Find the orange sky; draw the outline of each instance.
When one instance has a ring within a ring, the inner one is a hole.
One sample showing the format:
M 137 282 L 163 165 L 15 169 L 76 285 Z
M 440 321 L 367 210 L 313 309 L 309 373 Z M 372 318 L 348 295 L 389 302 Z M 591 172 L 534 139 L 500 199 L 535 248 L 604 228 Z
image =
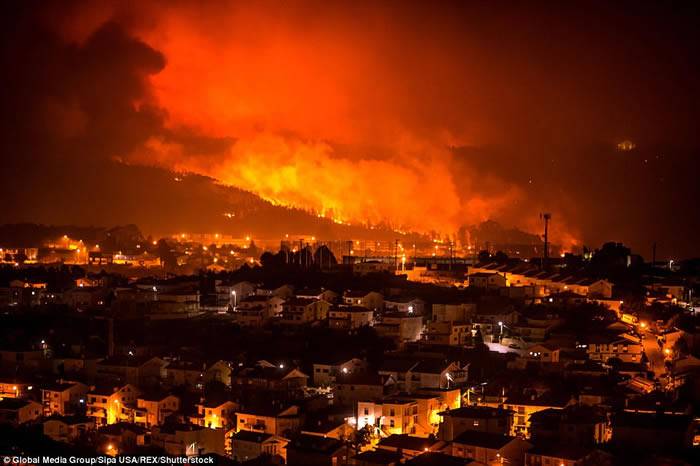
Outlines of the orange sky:
M 596 241 L 635 235 L 648 217 L 634 204 L 660 202 L 649 184 L 663 188 L 665 177 L 654 175 L 665 166 L 647 172 L 646 156 L 658 161 L 657 146 L 671 142 L 695 145 L 691 117 L 693 96 L 681 101 L 672 89 L 690 89 L 680 69 L 691 65 L 673 33 L 686 30 L 680 16 L 625 14 L 634 5 L 606 6 L 588 15 L 573 15 L 571 9 L 534 4 L 527 8 L 492 9 L 477 3 L 448 2 L 438 8 L 419 2 L 147 2 L 103 2 L 63 8 L 47 16 L 68 41 L 82 43 L 107 20 L 114 21 L 164 56 L 165 66 L 147 77 L 148 89 L 134 105 L 151 104 L 162 110 L 166 127 L 121 159 L 204 174 L 254 192 L 274 202 L 305 208 L 348 222 L 387 222 L 399 228 L 450 234 L 461 226 L 492 219 L 537 233 L 540 229 L 539 212 L 553 212 L 553 239 L 571 245 L 584 238 Z M 640 151 L 627 154 L 615 153 L 616 143 L 624 139 L 634 140 Z M 631 220 L 619 226 L 614 213 L 625 208 Z M 648 22 L 667 31 L 660 40 Z

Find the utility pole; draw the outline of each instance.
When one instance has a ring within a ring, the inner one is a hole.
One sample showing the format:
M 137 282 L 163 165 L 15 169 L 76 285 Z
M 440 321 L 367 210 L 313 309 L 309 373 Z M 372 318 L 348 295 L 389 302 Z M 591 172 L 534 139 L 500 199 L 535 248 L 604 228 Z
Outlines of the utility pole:
M 398 270 L 398 248 L 399 240 L 397 239 L 395 239 L 395 245 L 394 258 L 395 272 L 399 271 Z
M 546 268 L 548 263 L 549 255 L 548 229 L 549 223 L 551 219 L 551 213 L 544 213 L 539 215 L 544 221 L 544 247 L 542 264 L 542 268 Z
M 651 291 L 653 294 L 654 290 L 654 272 L 656 260 L 656 256 L 657 246 L 656 242 L 653 242 L 652 249 L 652 268 L 651 266 L 652 278 Z
M 300 238 L 299 241 L 298 263 L 298 264 L 300 268 L 302 268 L 302 264 L 303 244 L 303 238 Z

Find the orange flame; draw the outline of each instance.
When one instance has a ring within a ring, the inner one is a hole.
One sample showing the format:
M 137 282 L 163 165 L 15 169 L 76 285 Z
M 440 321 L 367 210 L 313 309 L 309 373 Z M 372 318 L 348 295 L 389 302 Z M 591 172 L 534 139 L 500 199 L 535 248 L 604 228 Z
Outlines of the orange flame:
M 224 3 L 207 4 L 167 3 L 159 6 L 156 14 L 149 15 L 147 5 L 138 20 L 126 14 L 134 33 L 166 56 L 167 66 L 151 78 L 153 97 L 168 114 L 168 130 L 175 133 L 185 128 L 210 138 L 232 138 L 230 146 L 213 153 L 166 136 L 152 137 L 144 147 L 125 158 L 131 161 L 205 174 L 225 183 L 249 190 L 272 202 L 309 209 L 338 221 L 385 223 L 406 230 L 452 234 L 460 227 L 507 214 L 509 221 L 523 227 L 541 210 L 536 205 L 526 209 L 523 189 L 494 175 L 475 170 L 468 160 L 456 160 L 449 146 L 486 144 L 502 138 L 479 112 L 488 114 L 491 100 L 465 88 L 479 89 L 477 79 L 429 36 L 400 34 L 387 19 L 387 11 L 376 14 L 374 6 L 358 6 L 354 14 L 315 4 L 307 6 L 262 8 L 257 4 Z M 89 32 L 85 23 L 102 21 L 108 15 L 120 17 L 118 2 L 109 13 L 88 10 L 71 30 L 76 41 Z

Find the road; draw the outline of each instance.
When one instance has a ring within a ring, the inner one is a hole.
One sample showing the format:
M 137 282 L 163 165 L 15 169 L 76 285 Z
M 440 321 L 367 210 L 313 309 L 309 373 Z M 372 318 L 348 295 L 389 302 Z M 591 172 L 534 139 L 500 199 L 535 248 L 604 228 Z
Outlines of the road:
M 666 358 L 665 350 L 672 350 L 673 347 L 679 335 L 678 332 L 671 333 L 666 335 L 666 341 L 662 347 L 660 347 L 657 341 L 657 335 L 646 330 L 644 333 L 643 345 L 645 353 L 649 361 L 649 367 L 654 373 L 656 378 L 663 376 L 666 372 L 665 362 Z

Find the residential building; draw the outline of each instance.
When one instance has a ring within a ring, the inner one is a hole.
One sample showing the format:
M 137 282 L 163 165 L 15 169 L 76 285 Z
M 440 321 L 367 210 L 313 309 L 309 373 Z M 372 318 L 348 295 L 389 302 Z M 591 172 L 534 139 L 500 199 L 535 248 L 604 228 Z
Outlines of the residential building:
M 336 378 L 334 394 L 338 404 L 342 406 L 355 406 L 358 401 L 363 400 L 367 400 L 380 399 L 391 392 L 395 386 L 395 381 L 391 376 L 363 373 L 354 373 L 342 374 Z
M 424 342 L 429 344 L 451 346 L 468 346 L 473 344 L 472 326 L 471 323 L 455 321 L 435 321 L 429 323 L 427 330 L 422 336 Z
M 360 327 L 373 325 L 374 321 L 374 311 L 366 307 L 360 306 L 350 306 L 342 305 L 340 306 L 335 306 L 330 308 L 328 314 L 328 322 L 329 328 L 338 329 L 355 329 Z
M 526 358 L 530 361 L 541 363 L 558 363 L 559 361 L 561 349 L 560 347 L 551 343 L 545 343 L 547 342 L 533 345 L 528 348 Z
M 37 420 L 41 417 L 43 409 L 41 404 L 31 400 L 26 400 L 15 398 L 2 398 L 0 401 L 0 424 L 7 423 L 16 426 Z
M 411 368 L 410 384 L 407 380 L 406 387 L 407 391 L 412 392 L 421 388 L 434 388 L 447 389 L 459 386 L 466 382 L 468 375 L 468 364 L 463 364 L 455 361 L 436 359 L 426 359 L 419 360 L 417 365 Z
M 177 456 L 199 456 L 214 453 L 222 456 L 226 454 L 225 445 L 225 433 L 223 429 L 214 429 L 188 424 L 165 424 L 167 425 L 153 427 L 151 434 L 151 445 L 164 449 L 168 455 Z
M 119 422 L 112 424 L 103 426 L 98 428 L 97 432 L 98 446 L 99 444 L 98 452 L 112 456 L 122 454 L 127 454 L 132 452 L 139 447 L 146 446 L 149 431 L 143 427 L 130 422 Z
M 296 298 L 303 299 L 310 299 L 321 300 L 325 301 L 329 303 L 335 303 L 337 298 L 338 298 L 339 294 L 331 290 L 325 289 L 324 288 L 316 289 L 303 288 L 296 292 Z
M 533 413 L 530 417 L 530 432 L 532 441 L 536 444 L 550 442 L 590 447 L 599 444 L 607 443 L 611 437 L 611 427 L 610 420 L 607 415 L 602 409 L 584 405 L 572 405 L 562 409 L 548 409 Z
M 465 466 L 474 462 L 470 459 L 460 458 L 446 454 L 442 452 L 435 452 L 429 451 L 406 460 L 403 464 L 406 466 Z
M 506 286 L 507 282 L 505 276 L 495 272 L 487 273 L 489 272 L 479 272 L 468 275 L 468 278 L 470 287 L 482 289 L 497 289 Z
M 366 308 L 373 311 L 379 311 L 383 309 L 383 297 L 381 293 L 372 291 L 368 292 L 362 291 L 346 291 L 343 295 L 343 303 L 347 306 L 357 306 Z
M 367 450 L 352 457 L 356 466 L 398 466 L 403 464 L 403 455 L 397 452 L 382 449 L 380 450 Z
M 268 287 L 256 287 L 255 294 L 259 296 L 277 297 L 282 299 L 283 301 L 290 298 L 294 295 L 294 286 L 287 284 L 272 288 Z
M 282 313 L 285 300 L 281 297 L 275 295 L 261 294 L 255 294 L 239 300 L 235 311 L 242 311 L 248 309 L 256 309 L 262 307 L 266 318 L 271 318 L 279 316 Z
M 364 360 L 357 358 L 344 358 L 331 355 L 330 357 L 322 357 L 320 361 L 313 363 L 313 384 L 316 386 L 327 386 L 335 383 L 338 376 L 345 374 L 357 373 L 366 369 L 367 365 Z
M 480 405 L 495 407 L 501 407 L 514 413 L 512 428 L 508 435 L 515 436 L 521 435 L 526 438 L 530 438 L 530 418 L 532 414 L 547 409 L 562 409 L 571 404 L 572 400 L 570 397 L 553 395 L 549 393 L 539 396 L 534 393 L 530 395 L 515 395 L 506 397 L 505 400 L 495 402 L 481 401 Z
M 289 367 L 282 364 L 276 366 L 270 364 L 265 361 L 260 361 L 255 366 L 249 367 L 245 367 L 233 373 L 232 378 L 232 385 L 250 388 L 273 390 L 292 391 L 298 390 L 306 386 L 309 377 L 299 369 L 294 367 Z
M 671 451 L 675 449 L 679 450 L 689 448 L 693 445 L 694 436 L 699 422 L 692 417 L 684 414 L 668 414 L 633 412 L 624 411 L 616 414 L 612 417 L 612 440 L 613 444 L 629 448 L 638 448 L 643 447 L 644 450 L 659 451 Z
M 226 386 L 231 386 L 231 378 L 233 371 L 230 361 L 218 360 L 206 366 L 203 377 L 205 383 L 216 382 L 220 383 Z
M 177 396 L 166 393 L 155 392 L 138 396 L 137 398 L 134 422 L 140 425 L 147 427 L 164 424 L 167 418 L 180 410 L 180 400 Z
M 443 440 L 452 441 L 463 433 L 469 431 L 481 432 L 505 436 L 509 435 L 512 431 L 514 412 L 507 409 L 484 406 L 465 406 L 461 408 L 446 410 L 438 414 L 441 418 L 439 437 Z
M 381 429 L 387 435 L 394 434 L 415 433 L 418 413 L 418 404 L 414 399 L 407 397 L 403 398 L 393 397 L 389 399 L 372 401 L 370 400 L 359 401 L 357 404 L 357 428 L 361 429 L 367 426 L 374 426 Z
M 587 345 L 587 351 L 590 359 L 605 362 L 611 359 L 618 359 L 624 362 L 641 362 L 644 350 L 639 338 L 626 334 L 595 334 L 589 336 L 586 341 Z
M 381 440 L 377 446 L 378 449 L 401 453 L 405 459 L 414 458 L 428 452 L 434 452 L 441 451 L 446 446 L 445 442 L 425 437 L 414 436 L 406 434 L 394 434 Z
M 70 443 L 77 440 L 86 433 L 94 429 L 96 424 L 90 419 L 85 417 L 75 416 L 62 416 L 54 415 L 43 421 L 43 434 L 55 441 Z
M 104 306 L 105 302 L 107 298 L 108 290 L 102 287 L 90 286 L 77 286 L 77 287 L 64 292 L 62 299 L 63 303 L 74 308 L 84 309 Z
M 286 407 L 280 407 L 273 405 L 262 406 L 245 408 L 241 408 L 236 411 L 236 432 L 244 430 L 288 437 L 291 433 L 299 430 L 301 422 L 298 406 L 294 405 Z
M 476 312 L 476 304 L 470 303 L 463 303 L 459 302 L 457 303 L 447 303 L 433 304 L 432 309 L 432 322 L 468 322 L 473 314 Z
M 240 462 L 245 462 L 257 458 L 262 455 L 267 455 L 271 457 L 280 457 L 286 464 L 287 458 L 287 452 L 286 450 L 289 440 L 280 436 L 264 433 L 242 430 L 233 434 L 231 438 L 232 452 L 233 459 Z
M 217 297 L 217 305 L 225 307 L 232 311 L 237 306 L 238 302 L 254 294 L 255 293 L 256 285 L 250 282 L 246 281 L 232 283 L 228 282 L 218 281 L 215 285 L 215 289 Z
M 425 311 L 425 302 L 421 299 L 408 296 L 389 296 L 384 299 L 384 307 L 385 311 L 394 312 L 400 312 L 406 314 L 414 314 L 422 316 Z
M 301 298 L 297 297 L 286 300 L 283 305 L 283 309 L 281 315 L 281 322 L 288 325 L 305 324 L 316 321 L 325 320 L 328 316 L 328 312 L 330 308 L 330 303 L 324 300 L 312 298 Z
M 488 465 L 513 464 L 523 464 L 526 451 L 532 448 L 532 444 L 517 437 L 508 436 L 498 433 L 494 433 L 471 430 L 467 430 L 454 439 L 451 446 L 451 454 L 457 457 L 471 459 L 481 464 Z
M 206 364 L 202 362 L 198 362 L 178 360 L 168 361 L 167 365 L 164 369 L 165 376 L 163 382 L 170 387 L 179 387 L 183 386 L 200 390 L 204 389 L 204 375 Z
M 89 392 L 86 398 L 86 415 L 94 420 L 97 427 L 112 424 L 123 421 L 132 421 L 133 409 L 136 405 L 139 390 L 134 386 L 129 383 L 120 387 L 106 386 L 100 386 L 96 387 Z
M 79 406 L 83 403 L 88 390 L 87 386 L 78 382 L 68 382 L 60 381 L 56 383 L 42 385 L 41 389 L 42 397 L 42 403 L 44 407 L 43 413 L 46 417 L 55 414 L 62 416 L 66 416 L 74 413 Z
M 122 355 L 108 357 L 96 363 L 96 379 L 106 382 L 132 384 L 138 386 L 153 386 L 158 384 L 164 374 L 167 363 L 163 360 L 157 357 Z
M 547 444 L 543 445 L 536 445 L 525 453 L 525 466 L 543 466 L 547 465 L 566 466 L 581 466 L 591 464 L 600 464 L 597 460 L 596 451 L 592 449 L 569 444 L 565 445 L 559 444 Z
M 292 438 L 287 445 L 287 456 L 288 464 L 292 465 L 319 466 L 332 466 L 346 464 L 349 455 L 351 451 L 349 446 L 346 443 L 334 438 L 326 438 L 313 435 L 300 434 Z
M 381 322 L 375 323 L 374 328 L 379 335 L 393 339 L 399 345 L 409 342 L 416 341 L 420 339 L 423 327 L 422 316 L 418 314 L 399 312 L 386 312 L 382 315 Z
M 18 381 L 15 379 L 0 379 L 0 398 L 25 398 L 29 396 L 34 389 L 33 384 L 25 381 Z
M 411 434 L 425 436 L 437 433 L 440 418 L 438 414 L 444 406 L 439 396 L 427 394 L 400 394 L 387 397 L 379 401 L 359 401 L 357 405 L 357 424 L 360 429 L 367 425 L 373 425 L 381 429 L 386 435 L 397 434 Z
M 238 404 L 230 400 L 206 400 L 197 404 L 197 415 L 195 420 L 198 425 L 210 428 L 223 428 L 227 430 L 233 429 L 235 413 L 239 408 Z

